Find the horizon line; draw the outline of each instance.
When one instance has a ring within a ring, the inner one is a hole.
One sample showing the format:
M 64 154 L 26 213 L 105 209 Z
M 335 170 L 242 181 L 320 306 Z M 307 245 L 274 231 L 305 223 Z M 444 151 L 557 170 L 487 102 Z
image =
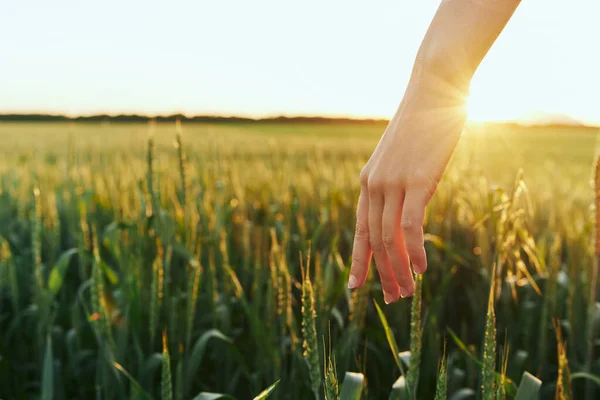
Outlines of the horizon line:
M 54 122 L 101 121 L 105 120 L 117 122 L 141 122 L 154 120 L 158 122 L 173 122 L 177 120 L 192 122 L 249 122 L 253 123 L 268 122 L 286 122 L 290 123 L 299 122 L 328 123 L 342 122 L 355 123 L 380 123 L 389 122 L 390 118 L 372 117 L 330 116 L 316 114 L 312 115 L 302 115 L 276 114 L 257 117 L 229 114 L 195 114 L 191 115 L 182 113 L 147 114 L 137 113 L 96 113 L 71 115 L 63 113 L 26 112 L 0 112 L 0 122 Z M 487 121 L 475 120 L 466 121 L 472 124 L 501 124 L 525 126 L 560 126 L 573 127 L 600 128 L 600 125 L 583 123 L 579 121 L 569 122 L 533 121 L 514 119 L 510 120 L 491 120 Z

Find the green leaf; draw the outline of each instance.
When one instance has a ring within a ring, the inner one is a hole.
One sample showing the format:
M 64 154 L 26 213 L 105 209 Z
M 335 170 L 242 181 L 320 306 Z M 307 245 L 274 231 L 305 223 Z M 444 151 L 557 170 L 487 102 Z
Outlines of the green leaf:
M 143 363 L 140 379 L 142 388 L 151 391 L 152 389 L 152 384 L 154 381 L 154 377 L 159 367 L 162 367 L 163 358 L 162 354 L 158 353 L 154 353 Z
M 483 367 L 483 363 L 474 356 L 451 328 L 448 327 L 447 330 L 451 337 L 455 343 L 468 357 L 472 361 L 480 367 Z M 515 396 L 516 388 L 514 382 L 507 376 L 504 377 L 505 387 L 506 393 L 511 396 Z M 495 375 L 498 380 L 502 376 L 496 372 Z
M 540 379 L 532 375 L 526 371 L 524 372 L 516 395 L 515 400 L 526 400 L 537 399 L 539 396 L 539 392 L 542 383 Z
M 571 379 L 587 379 L 592 381 L 598 385 L 600 386 L 600 377 L 594 375 L 589 373 L 583 372 L 576 372 L 578 373 L 574 373 L 571 375 Z
M 234 398 L 228 395 L 214 393 L 202 392 L 192 399 L 195 400 L 235 400 Z
M 131 383 L 131 386 L 134 392 L 137 396 L 141 396 L 145 399 L 149 399 L 150 398 L 146 392 L 142 389 L 140 385 L 119 363 L 115 362 L 113 362 L 113 366 L 124 375 L 126 376 Z
M 409 364 L 410 366 L 411 352 L 409 351 L 404 351 L 399 353 L 399 357 L 404 366 L 408 368 Z
M 114 221 L 113 222 L 106 226 L 103 232 L 103 236 L 107 236 L 114 232 L 118 230 L 125 230 L 130 229 L 135 227 L 135 224 L 128 222 L 120 221 L 122 222 Z
M 410 400 L 410 397 L 406 380 L 404 376 L 400 376 L 393 385 L 391 393 L 390 392 L 389 400 Z
M 119 283 L 119 279 L 117 275 L 106 263 L 102 262 L 101 263 L 101 267 L 107 278 L 111 284 L 116 285 Z
M 398 346 L 393 333 L 390 328 L 387 319 L 385 315 L 375 300 L 373 300 L 379 317 L 382 324 L 391 350 L 393 354 L 395 360 L 401 372 L 401 378 L 404 378 L 406 376 L 404 368 L 400 359 L 400 354 Z M 406 392 L 407 398 L 410 398 L 410 389 L 408 385 L 404 385 L 403 387 Z M 401 380 L 399 379 L 396 383 L 397 383 Z
M 72 256 L 78 253 L 78 249 L 72 248 L 62 253 L 61 255 L 51 270 L 48 282 L 48 286 L 53 295 L 56 295 L 59 291 L 63 283 L 66 272 L 70 262 Z
M 379 317 L 383 327 L 390 347 L 394 357 L 394 359 L 403 376 L 405 376 L 404 370 L 399 356 L 400 352 L 396 341 L 394 335 L 389 326 L 389 324 L 383 312 L 375 300 L 373 300 L 375 306 Z
M 173 253 L 185 259 L 186 261 L 195 259 L 194 254 L 188 250 L 185 246 L 177 242 L 172 245 Z
M 430 234 L 425 234 L 424 237 L 425 242 L 429 242 L 433 244 L 437 249 L 444 251 L 452 257 L 454 261 L 463 266 L 469 267 L 468 261 L 466 260 L 464 256 L 459 253 L 450 243 L 444 241 L 441 237 Z
M 254 398 L 254 400 L 262 400 L 267 398 L 276 387 L 279 384 L 280 380 L 278 380 L 270 386 Z
M 208 343 L 212 338 L 220 340 L 228 343 L 232 343 L 232 340 L 215 328 L 204 333 L 194 344 L 187 368 L 186 379 L 186 386 L 185 393 L 189 393 L 190 386 L 196 379 L 196 374 L 207 349 Z
M 345 375 L 340 395 L 340 400 L 360 400 L 363 388 L 364 382 L 364 375 L 361 373 L 346 372 Z
M 54 375 L 53 366 L 53 362 L 52 339 L 50 334 L 47 337 L 45 353 L 43 366 L 42 377 L 42 387 L 41 400 L 53 400 L 53 373 Z

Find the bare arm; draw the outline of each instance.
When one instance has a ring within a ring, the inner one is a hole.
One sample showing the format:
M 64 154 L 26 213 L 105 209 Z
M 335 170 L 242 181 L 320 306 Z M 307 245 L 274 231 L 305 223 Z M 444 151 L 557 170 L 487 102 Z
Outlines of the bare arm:
M 410 267 L 410 261 L 416 273 L 423 273 L 427 268 L 422 225 L 424 221 L 425 209 L 434 193 L 457 143 L 466 120 L 465 104 L 471 79 L 477 68 L 519 4 L 521 0 L 443 0 L 430 25 L 417 55 L 409 84 L 395 116 L 391 120 L 373 154 L 361 172 L 361 191 L 358 203 L 356 228 L 349 287 L 358 288 L 365 283 L 372 254 L 380 276 L 385 300 L 389 303 L 414 294 L 414 283 Z

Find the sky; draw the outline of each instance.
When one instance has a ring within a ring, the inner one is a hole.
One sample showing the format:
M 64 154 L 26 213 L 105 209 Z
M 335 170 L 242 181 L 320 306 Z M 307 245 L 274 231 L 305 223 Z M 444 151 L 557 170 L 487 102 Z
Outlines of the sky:
M 172 113 L 234 115 L 257 117 L 280 115 L 310 115 L 388 118 L 394 113 L 406 87 L 416 53 L 440 0 L 349 1 L 325 0 L 241 0 L 151 1 L 105 0 L 101 2 L 83 1 L 0 0 L 0 112 L 44 112 L 77 115 L 97 113 L 142 113 L 151 115 Z M 470 117 L 475 120 L 512 120 L 542 113 L 563 115 L 588 124 L 600 124 L 600 0 L 524 0 L 471 81 Z

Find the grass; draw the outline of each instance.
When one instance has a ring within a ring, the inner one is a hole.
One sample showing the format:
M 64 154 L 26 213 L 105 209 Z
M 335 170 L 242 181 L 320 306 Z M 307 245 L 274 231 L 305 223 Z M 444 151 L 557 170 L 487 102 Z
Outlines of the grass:
M 358 189 L 358 174 L 376 144 L 384 125 L 292 124 L 169 125 L 1 123 L 0 128 L 0 362 L 0 397 L 10 399 L 41 398 L 217 398 L 216 392 L 240 399 L 265 396 L 276 399 L 326 398 L 376 399 L 387 398 L 396 382 L 396 398 L 432 399 L 481 393 L 482 378 L 486 396 L 526 396 L 539 390 L 540 398 L 598 398 L 600 368 L 596 256 L 595 247 L 593 167 L 598 131 L 580 128 L 530 128 L 496 125 L 473 125 L 466 131 L 426 215 L 429 270 L 419 282 L 419 296 L 381 308 L 382 326 L 376 304 L 384 304 L 376 272 L 371 272 L 365 289 L 351 293 L 346 287 Z M 322 348 L 325 337 L 332 349 Z

